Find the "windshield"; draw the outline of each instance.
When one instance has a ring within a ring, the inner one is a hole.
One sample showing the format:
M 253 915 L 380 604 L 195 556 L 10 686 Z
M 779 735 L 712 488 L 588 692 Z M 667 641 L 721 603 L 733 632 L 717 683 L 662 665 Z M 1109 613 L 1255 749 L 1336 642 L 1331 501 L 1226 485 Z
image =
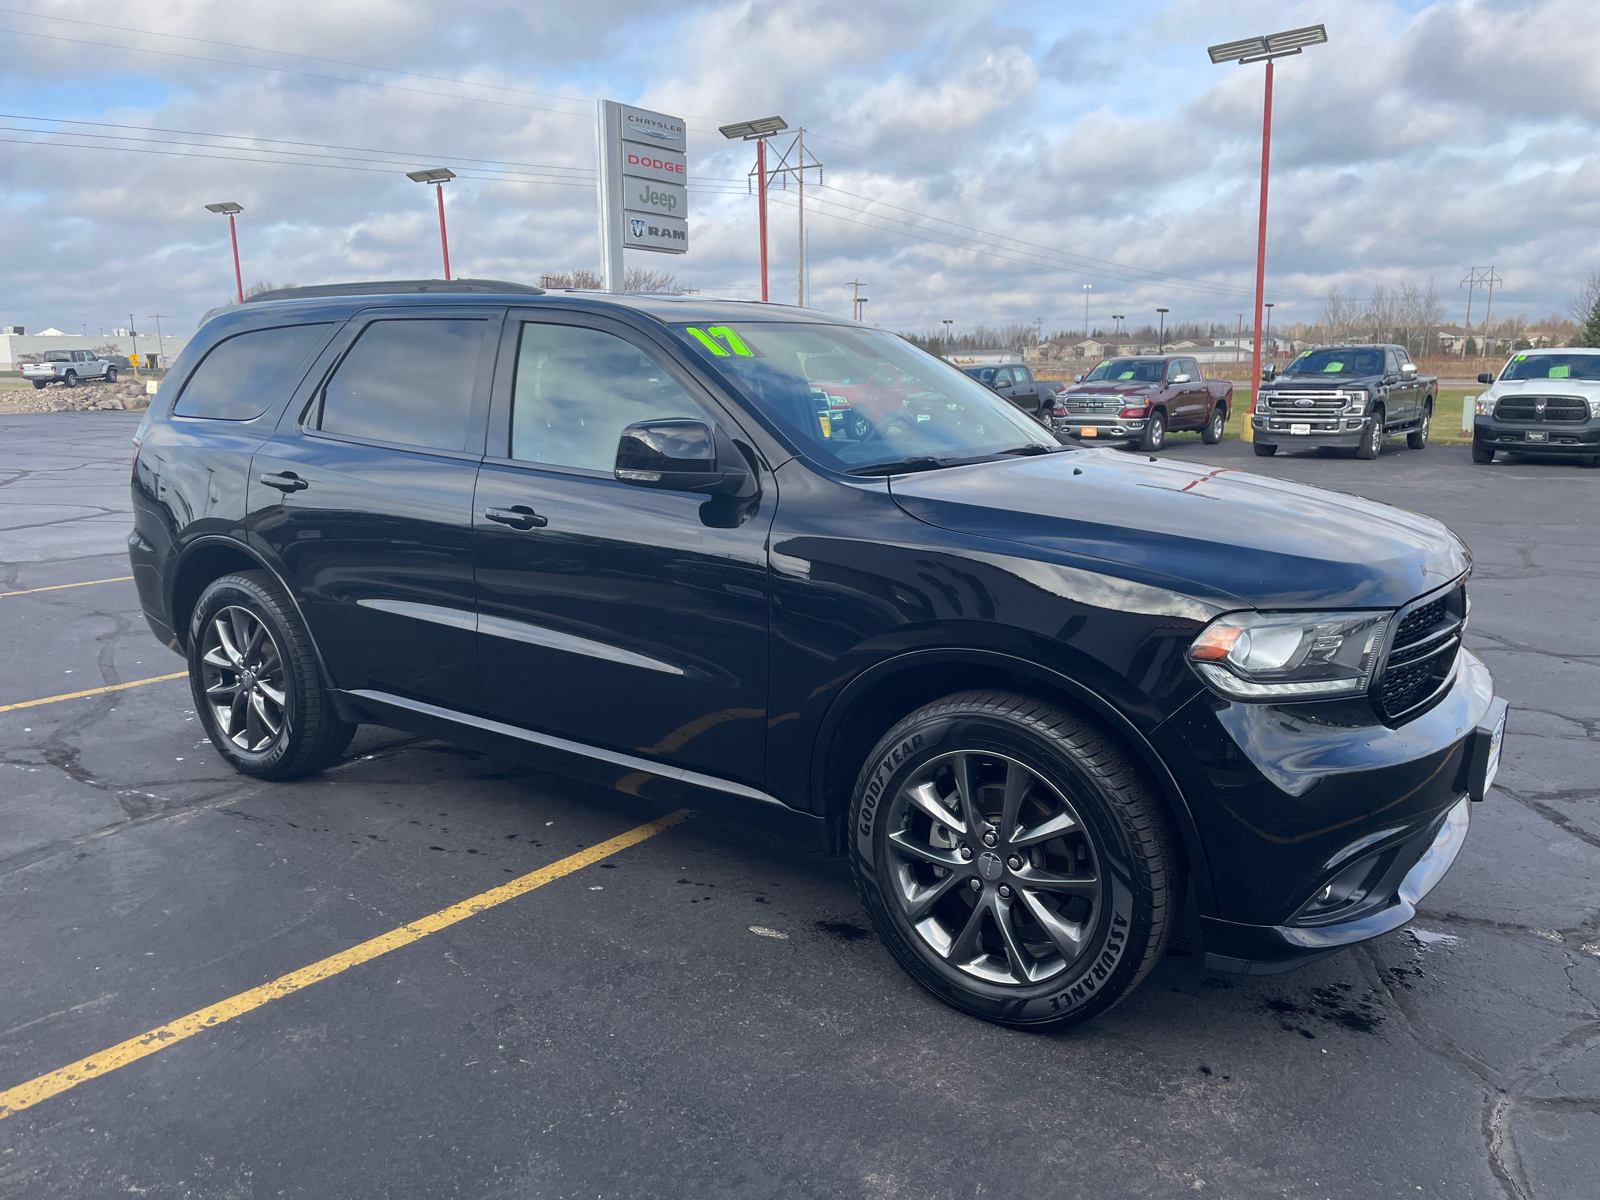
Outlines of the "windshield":
M 71 361 L 70 355 L 66 352 L 56 351 L 51 352 L 46 352 L 43 356 L 43 361 L 48 362 L 66 362 Z
M 1376 376 L 1384 373 L 1384 354 L 1382 350 L 1367 348 L 1346 348 L 1344 349 L 1307 351 L 1291 362 L 1285 374 Z
M 1501 380 L 1563 379 L 1600 380 L 1600 355 L 1582 354 L 1528 352 L 1516 354 L 1507 364 L 1500 376 Z
M 991 367 L 984 367 L 982 368 L 964 368 L 965 373 L 985 384 L 989 384 L 993 379 L 996 373 L 997 368 Z
M 1062 448 L 1055 438 L 1017 409 L 959 369 L 888 333 L 843 326 L 757 322 L 674 327 L 689 347 L 738 384 L 746 397 L 809 457 L 837 471 L 858 471 L 916 459 L 915 470 L 978 459 L 1022 448 L 1034 453 Z
M 1106 361 L 1099 364 L 1084 378 L 1083 382 L 1127 382 L 1160 383 L 1163 377 L 1164 361 L 1160 359 L 1123 358 Z

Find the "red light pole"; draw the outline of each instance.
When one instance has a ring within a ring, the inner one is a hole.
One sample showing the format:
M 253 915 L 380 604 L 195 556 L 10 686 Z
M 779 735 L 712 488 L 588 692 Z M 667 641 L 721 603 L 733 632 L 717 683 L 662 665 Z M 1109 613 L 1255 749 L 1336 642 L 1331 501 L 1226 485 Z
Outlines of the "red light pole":
M 1252 425 L 1260 386 L 1266 233 L 1274 61 L 1278 57 L 1300 54 L 1306 46 L 1324 43 L 1328 41 L 1325 26 L 1318 25 L 1208 47 L 1210 59 L 1215 64 L 1236 61 L 1242 65 L 1265 61 L 1265 80 L 1260 189 L 1258 209 L 1258 235 L 1254 316 L 1250 415 L 1241 426 L 1241 436 L 1246 440 L 1253 440 Z
M 228 215 L 236 280 L 237 299 L 240 304 L 244 301 L 235 222 L 235 215 L 243 211 L 241 206 L 233 202 L 220 202 L 203 206 L 210 212 Z
M 727 138 L 757 142 L 757 158 L 755 172 L 757 178 L 761 301 L 766 303 L 769 299 L 768 280 L 767 194 L 768 174 L 766 168 L 766 139 L 787 129 L 787 123 L 779 116 L 721 126 L 718 130 Z
M 437 190 L 438 211 L 444 274 L 444 279 L 448 282 L 451 278 L 442 184 L 455 178 L 454 173 L 447 168 L 435 168 L 406 173 L 407 177 L 415 182 L 433 185 Z

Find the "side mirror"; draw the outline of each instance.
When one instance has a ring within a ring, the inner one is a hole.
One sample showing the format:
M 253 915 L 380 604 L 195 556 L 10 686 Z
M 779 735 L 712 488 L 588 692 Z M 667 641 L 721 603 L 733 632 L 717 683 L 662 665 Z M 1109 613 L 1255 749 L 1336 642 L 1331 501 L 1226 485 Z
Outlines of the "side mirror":
M 1262 367 L 1261 378 L 1265 380 L 1272 380 L 1276 377 L 1277 369 L 1275 365 L 1271 364 L 1267 364 Z
M 1073 378 L 1074 383 L 1082 383 L 1084 376 L 1081 374 L 1075 374 Z
M 615 478 L 635 486 L 716 496 L 742 494 L 751 489 L 754 481 L 746 462 L 726 436 L 703 421 L 691 419 L 661 419 L 630 424 L 620 434 L 615 463 Z
M 1173 377 L 1169 382 L 1173 385 L 1190 383 L 1190 376 L 1187 374 L 1180 374 Z
M 1401 365 L 1401 372 L 1403 376 L 1407 374 L 1414 375 L 1418 373 L 1418 368 L 1416 363 L 1408 362 Z
M 1477 381 L 1482 384 L 1492 384 L 1494 380 L 1492 375 L 1488 373 L 1480 373 L 1477 377 Z

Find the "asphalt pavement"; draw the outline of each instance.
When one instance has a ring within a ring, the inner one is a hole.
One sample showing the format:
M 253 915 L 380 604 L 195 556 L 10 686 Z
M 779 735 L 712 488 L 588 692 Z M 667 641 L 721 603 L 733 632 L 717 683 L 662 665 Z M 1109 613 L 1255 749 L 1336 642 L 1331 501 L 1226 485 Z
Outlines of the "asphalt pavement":
M 1254 459 L 1249 446 L 1174 439 L 1167 456 L 1305 481 L 1427 512 L 1455 527 L 1476 555 L 1469 639 L 1512 704 L 1504 767 L 1456 865 L 1409 928 L 1291 975 L 1249 979 L 1205 971 L 1191 920 L 1163 963 L 1130 1000 L 1100 1020 L 1060 1035 L 1017 1034 L 955 1014 L 912 985 L 870 933 L 844 866 L 747 828 L 694 816 L 615 850 L 602 844 L 667 814 L 663 808 L 438 742 L 368 727 L 336 768 L 296 784 L 261 785 L 227 770 L 202 736 L 182 678 L 101 691 L 183 669 L 142 623 L 124 555 L 132 414 L 62 413 L 0 419 L 0 810 L 0 1094 L 86 1060 L 85 1078 L 0 1119 L 0 1196 L 11 1197 L 1297 1197 L 1593 1198 L 1600 1174 L 1600 556 L 1593 530 L 1600 471 L 1529 461 L 1473 466 L 1466 447 L 1387 448 L 1377 462 L 1307 454 Z M 323 959 L 326 978 L 259 1003 L 236 998 Z M 183 1027 L 178 1018 L 227 1001 L 229 1020 Z M 419 919 L 487 894 L 435 931 Z M 561 863 L 511 899 L 490 890 Z

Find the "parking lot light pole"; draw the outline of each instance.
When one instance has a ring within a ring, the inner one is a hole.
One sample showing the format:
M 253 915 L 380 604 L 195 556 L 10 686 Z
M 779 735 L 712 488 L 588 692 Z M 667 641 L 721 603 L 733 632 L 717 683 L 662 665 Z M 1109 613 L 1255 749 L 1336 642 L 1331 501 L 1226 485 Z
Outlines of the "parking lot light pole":
M 244 301 L 235 223 L 235 215 L 243 211 L 241 206 L 234 202 L 221 202 L 204 205 L 209 212 L 228 215 L 236 280 L 237 297 L 239 304 Z
M 1158 334 L 1158 354 L 1164 353 L 1164 319 L 1169 309 L 1159 306 L 1156 310 L 1160 316 L 1160 330 Z
M 1093 285 L 1086 282 L 1083 286 L 1085 302 L 1085 316 L 1084 337 L 1087 342 L 1090 335 L 1089 328 L 1089 313 L 1090 293 Z
M 449 168 L 434 168 L 406 173 L 408 178 L 419 183 L 433 185 L 437 191 L 438 212 L 444 273 L 444 279 L 448 281 L 452 279 L 450 267 L 442 185 L 456 177 Z
M 951 327 L 953 324 L 953 319 L 945 319 L 941 322 L 944 327 L 945 335 L 944 341 L 948 345 L 952 339 Z
M 788 129 L 788 125 L 780 115 L 720 126 L 718 131 L 731 140 L 739 139 L 756 142 L 757 155 L 755 173 L 757 180 L 761 302 L 768 302 L 768 289 L 767 186 L 768 179 L 765 148 L 767 139 Z
M 1300 54 L 1305 47 L 1328 42 L 1325 26 L 1321 24 L 1207 47 L 1213 64 L 1236 62 L 1242 65 L 1265 61 L 1265 73 L 1260 192 L 1258 211 L 1258 234 L 1250 412 L 1253 416 L 1260 385 L 1264 274 L 1273 78 L 1275 58 Z M 1244 440 L 1253 440 L 1251 421 L 1247 418 L 1241 427 Z
M 1264 338 L 1270 343 L 1271 339 L 1270 328 L 1271 313 L 1270 311 L 1275 302 L 1265 302 L 1264 307 L 1266 311 L 1265 326 L 1265 331 Z M 1276 358 L 1275 344 L 1272 351 L 1273 362 L 1275 362 Z

